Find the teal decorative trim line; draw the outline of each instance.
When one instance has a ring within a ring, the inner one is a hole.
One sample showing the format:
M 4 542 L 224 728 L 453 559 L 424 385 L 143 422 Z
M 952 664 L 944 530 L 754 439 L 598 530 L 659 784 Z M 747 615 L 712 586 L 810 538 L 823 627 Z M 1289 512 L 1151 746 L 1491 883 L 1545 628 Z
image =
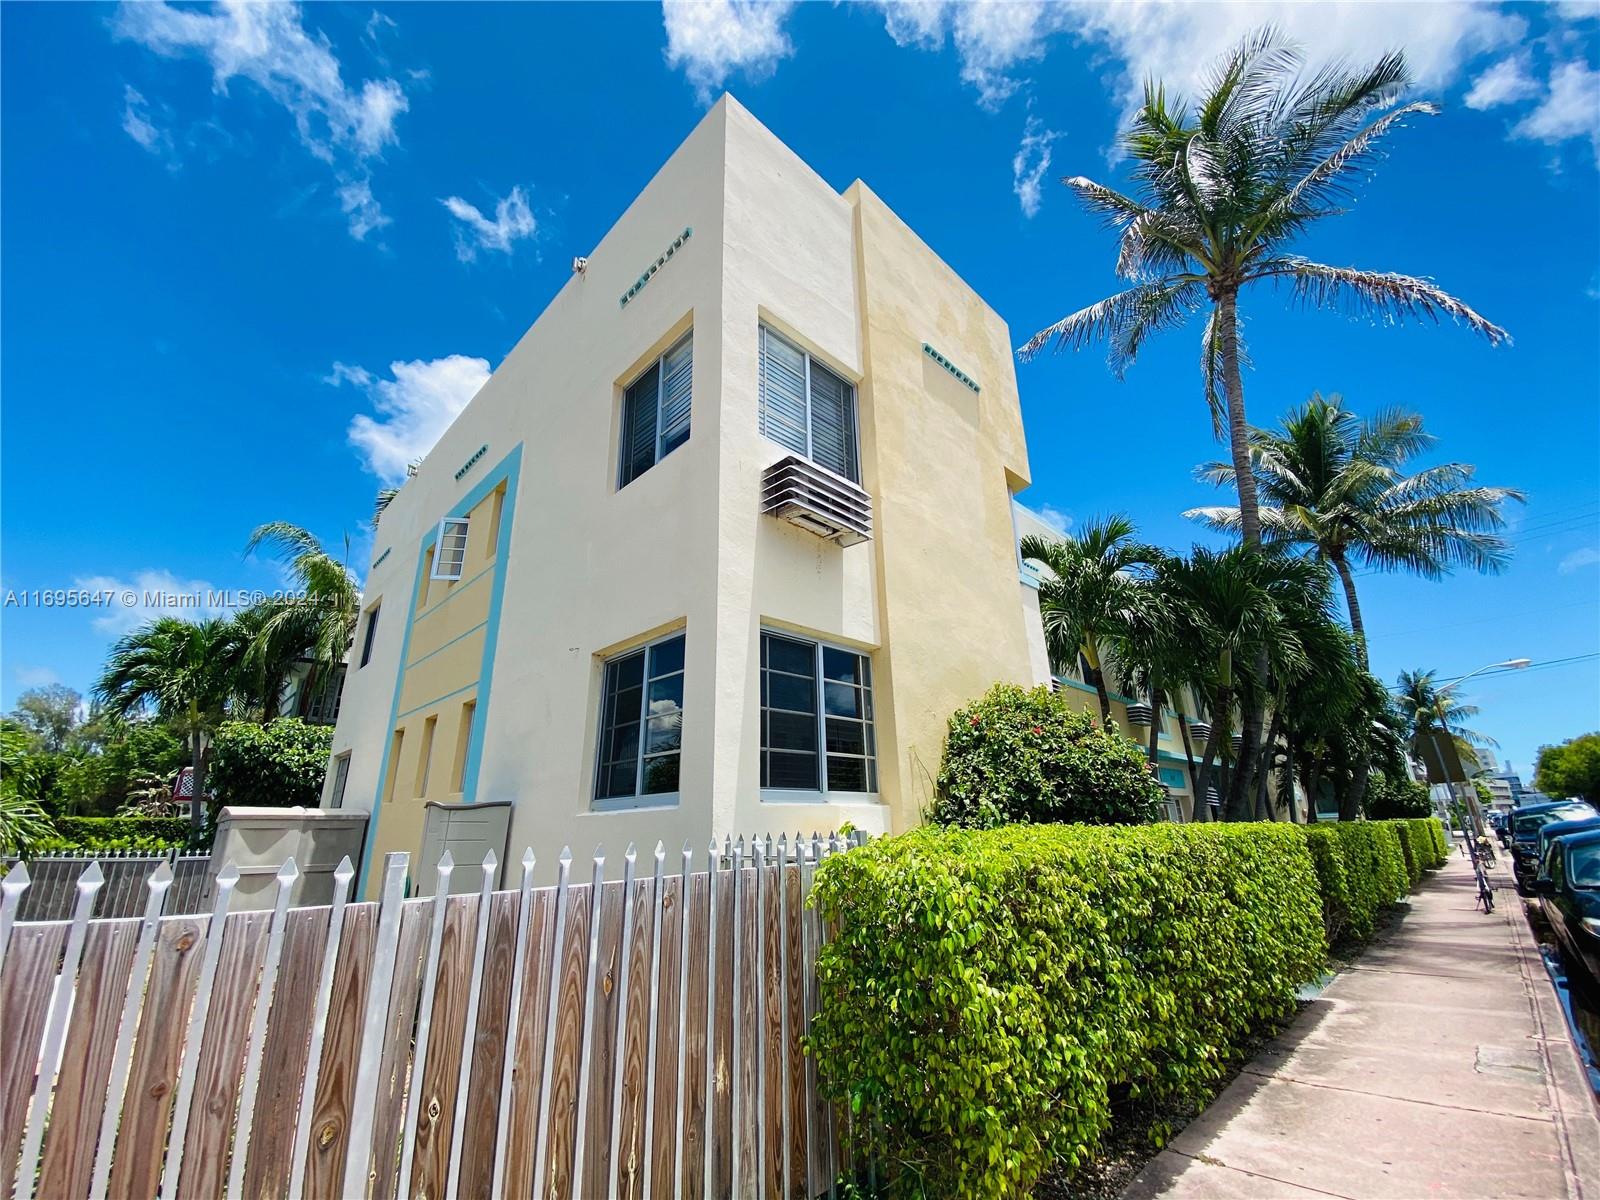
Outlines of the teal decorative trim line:
M 381 555 L 371 563 L 369 570 L 375 570 L 385 561 L 390 557 L 393 548 L 392 546 L 385 549 Z
M 417 613 L 413 619 L 420 620 L 432 615 L 466 590 L 467 587 L 486 575 L 494 572 L 499 564 L 499 557 L 497 553 L 496 561 L 473 575 L 462 580 L 455 581 L 456 585 L 441 599 L 431 606 Z M 424 549 L 433 544 L 431 540 L 424 541 Z
M 692 236 L 692 227 L 685 227 L 663 254 L 643 272 L 635 282 L 619 300 L 619 308 L 624 308 L 650 281 L 656 272 L 675 256 Z
M 455 473 L 455 480 L 460 481 L 465 474 L 479 461 L 486 455 L 488 448 L 486 444 L 480 447 Z
M 948 372 L 972 390 L 976 394 L 981 392 L 980 386 L 969 376 L 954 365 L 942 354 L 925 341 L 922 345 L 923 351 Z
M 409 670 L 414 667 L 482 629 L 488 624 L 487 620 L 450 639 L 433 650 L 406 664 L 405 669 Z
M 476 686 L 478 693 L 463 785 L 463 802 L 474 803 L 484 737 L 507 565 L 519 479 L 522 447 L 520 443 L 487 476 L 443 516 L 466 514 L 503 482 L 506 486 L 494 564 L 485 570 L 495 572 L 478 681 L 450 695 L 458 695 Z M 394 730 L 403 715 L 399 708 L 406 669 L 403 665 L 397 674 L 391 712 L 382 746 L 383 757 L 362 853 L 355 895 L 363 895 L 371 865 L 371 859 L 381 816 L 382 799 L 388 779 L 390 747 Z M 418 547 L 412 592 L 407 611 L 413 613 L 423 585 L 427 552 L 436 542 L 439 522 L 432 523 Z M 406 622 L 400 657 L 401 664 L 408 663 L 412 627 L 424 613 L 418 613 Z M 428 703 L 433 704 L 449 698 L 447 694 Z M 426 612 L 436 611 L 448 597 Z

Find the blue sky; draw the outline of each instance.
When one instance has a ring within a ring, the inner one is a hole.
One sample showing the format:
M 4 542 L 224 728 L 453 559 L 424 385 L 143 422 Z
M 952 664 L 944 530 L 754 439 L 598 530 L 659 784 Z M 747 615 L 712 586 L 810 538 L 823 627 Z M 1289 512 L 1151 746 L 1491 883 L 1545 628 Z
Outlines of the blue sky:
M 1433 666 L 1449 677 L 1507 657 L 1532 657 L 1535 668 L 1467 685 L 1504 757 L 1524 767 L 1537 745 L 1600 726 L 1600 664 L 1556 661 L 1600 651 L 1600 6 L 1452 5 L 646 5 L 192 7 L 8 4 L 0 10 L 0 289 L 0 588 L 278 588 L 278 571 L 241 555 L 249 530 L 270 518 L 302 523 L 365 566 L 373 492 L 434 438 L 699 117 L 726 87 L 838 188 L 862 177 L 1009 321 L 1015 340 L 1115 288 L 1113 244 L 1057 182 L 1064 173 L 1115 180 L 1114 135 L 1146 73 L 1187 89 L 1206 62 L 1249 27 L 1270 18 L 1314 48 L 1364 59 L 1400 44 L 1444 114 L 1403 132 L 1356 207 L 1304 245 L 1313 258 L 1430 276 L 1512 331 L 1514 346 L 1493 350 L 1457 327 L 1387 328 L 1291 309 L 1270 291 L 1248 297 L 1248 408 L 1259 424 L 1320 388 L 1364 410 L 1397 403 L 1423 410 L 1444 458 L 1477 463 L 1482 481 L 1526 489 L 1508 573 L 1434 583 L 1377 574 L 1360 580 L 1377 673 Z M 1018 367 L 1035 482 L 1025 499 L 1070 521 L 1125 510 L 1152 540 L 1180 546 L 1203 537 L 1179 513 L 1212 497 L 1190 471 L 1217 454 L 1198 387 L 1197 327 L 1154 342 L 1121 383 L 1095 351 Z M 31 684 L 60 680 L 87 692 L 110 640 L 148 613 L 116 604 L 99 610 L 0 608 L 0 706 Z

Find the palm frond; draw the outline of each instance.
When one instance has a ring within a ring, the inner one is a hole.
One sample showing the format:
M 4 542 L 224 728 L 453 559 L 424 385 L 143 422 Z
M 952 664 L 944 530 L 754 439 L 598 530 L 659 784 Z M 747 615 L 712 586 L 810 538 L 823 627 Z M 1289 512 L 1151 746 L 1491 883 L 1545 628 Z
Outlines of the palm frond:
M 1063 177 L 1061 182 L 1076 194 L 1080 202 L 1091 212 L 1101 216 L 1110 227 L 1119 229 L 1150 211 L 1145 205 L 1089 178 L 1080 176 Z
M 1199 280 L 1181 277 L 1174 280 L 1165 280 L 1142 284 L 1113 295 L 1077 311 L 1033 335 L 1016 353 L 1024 361 L 1029 361 L 1054 341 L 1056 352 L 1066 349 L 1079 349 L 1095 341 L 1114 337 L 1132 325 L 1146 319 L 1152 307 L 1160 304 L 1174 289 Z
M 1385 319 L 1390 322 L 1427 319 L 1439 324 L 1442 317 L 1449 317 L 1485 337 L 1493 345 L 1511 342 L 1510 334 L 1428 280 L 1407 275 L 1325 265 L 1297 257 L 1272 260 L 1258 275 L 1286 279 L 1292 283 L 1294 298 L 1311 308 L 1342 308 L 1351 315 Z

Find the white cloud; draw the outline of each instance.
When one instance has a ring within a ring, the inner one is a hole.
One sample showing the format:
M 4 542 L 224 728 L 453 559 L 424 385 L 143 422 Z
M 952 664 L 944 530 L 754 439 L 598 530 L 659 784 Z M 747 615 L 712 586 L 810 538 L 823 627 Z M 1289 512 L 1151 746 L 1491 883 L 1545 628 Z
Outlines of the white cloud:
M 1568 554 L 1563 558 L 1558 567 L 1558 572 L 1563 575 L 1571 574 L 1585 567 L 1600 564 L 1600 549 L 1592 547 L 1583 547 Z
M 100 613 L 91 620 L 92 627 L 99 632 L 119 636 L 161 616 L 192 620 L 223 615 L 226 610 L 209 602 L 218 598 L 218 590 L 209 582 L 196 579 L 182 580 L 167 569 L 150 568 L 136 572 L 131 579 L 102 575 L 75 579 L 75 588 L 110 593 L 109 607 L 88 610 Z
M 479 249 L 491 250 L 510 255 L 515 241 L 532 237 L 536 231 L 536 222 L 523 191 L 520 186 L 513 188 L 510 194 L 496 202 L 494 219 L 490 220 L 475 206 L 459 196 L 444 197 L 441 201 L 458 223 L 454 228 L 457 257 L 462 263 L 475 260 Z
M 1013 190 L 1018 198 L 1023 214 L 1029 218 L 1035 216 L 1041 206 L 1043 178 L 1051 163 L 1053 142 L 1060 136 L 1057 132 L 1045 128 L 1040 120 L 1030 113 L 1027 118 L 1022 138 L 1013 160 Z
M 13 667 L 13 676 L 20 687 L 25 688 L 43 687 L 62 682 L 59 676 L 54 670 L 43 666 L 19 664 Z
M 397 361 L 390 364 L 390 379 L 376 378 L 362 368 L 336 362 L 327 380 L 336 386 L 347 381 L 367 392 L 378 415 L 357 414 L 350 422 L 347 435 L 369 471 L 390 484 L 405 480 L 409 463 L 427 455 L 455 417 L 490 377 L 490 367 L 486 359 L 457 355 L 426 361 Z
M 338 168 L 340 201 L 353 237 L 361 239 L 387 222 L 373 199 L 365 165 L 396 139 L 395 122 L 409 105 L 399 84 L 393 79 L 368 79 L 358 87 L 347 86 L 327 36 L 305 30 L 299 5 L 249 3 L 244 0 L 224 0 L 211 10 L 177 9 L 164 2 L 123 3 L 115 20 L 115 33 L 169 59 L 195 54 L 209 62 L 216 92 L 226 95 L 230 81 L 241 77 L 255 84 L 291 115 L 300 141 L 316 158 Z
M 707 103 L 733 74 L 740 73 L 755 81 L 770 75 L 780 60 L 793 54 L 793 46 L 782 27 L 793 5 L 789 0 L 663 0 L 663 18 L 667 36 L 666 61 L 671 68 L 682 68 L 702 103 Z
M 171 148 L 171 136 L 154 123 L 150 106 L 143 94 L 130 85 L 125 85 L 122 128 L 140 147 L 159 156 Z
M 1473 84 L 1463 101 L 1468 108 L 1483 110 L 1532 98 L 1541 93 L 1541 87 L 1530 71 L 1529 57 L 1525 54 L 1520 54 L 1501 60 L 1474 78 Z
M 1513 136 L 1553 143 L 1577 137 L 1588 137 L 1595 146 L 1597 158 L 1600 158 L 1600 72 L 1590 69 L 1583 61 L 1570 61 L 1553 68 L 1545 98 L 1512 129 Z
M 1064 537 L 1073 525 L 1073 519 L 1071 515 L 1049 504 L 1043 504 L 1034 514 L 1045 524 Z
M 899 46 L 938 50 L 949 36 L 959 56 L 961 79 L 976 89 L 981 106 L 996 109 L 1021 86 L 1014 73 L 1018 66 L 1044 58 L 1050 36 L 1075 27 L 1079 18 L 1072 5 L 1031 0 L 880 0 L 888 33 Z

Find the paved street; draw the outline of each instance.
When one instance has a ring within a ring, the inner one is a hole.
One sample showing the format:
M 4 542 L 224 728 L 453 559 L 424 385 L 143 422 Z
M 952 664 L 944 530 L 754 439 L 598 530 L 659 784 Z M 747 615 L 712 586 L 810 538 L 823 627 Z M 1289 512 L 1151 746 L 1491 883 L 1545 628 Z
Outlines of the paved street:
M 1490 917 L 1475 909 L 1471 865 L 1458 855 L 1415 893 L 1403 920 L 1347 970 L 1131 1183 L 1123 1199 L 1337 1196 L 1360 1200 L 1408 1200 L 1419 1197 L 1600 1199 L 1600 1122 L 1503 859 L 1496 873 L 1498 907 Z

